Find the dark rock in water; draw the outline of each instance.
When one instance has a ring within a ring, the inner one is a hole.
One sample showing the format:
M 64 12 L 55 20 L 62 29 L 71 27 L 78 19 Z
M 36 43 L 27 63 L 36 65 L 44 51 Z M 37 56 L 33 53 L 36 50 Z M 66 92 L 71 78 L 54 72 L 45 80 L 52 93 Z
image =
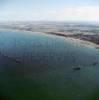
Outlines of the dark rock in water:
M 21 61 L 18 60 L 12 57 L 7 57 L 10 59 L 15 62 L 19 64 L 21 64 Z
M 94 62 L 92 65 L 94 66 L 98 64 L 98 62 Z
M 13 57 L 10 57 L 6 55 L 3 55 L 0 51 L 0 56 L 2 56 L 9 59 L 10 60 L 15 62 L 19 64 L 21 64 L 21 61 L 20 61 Z
M 72 69 L 74 70 L 77 71 L 75 70 L 80 70 L 82 68 L 78 67 L 76 67 Z
M 5 56 L 7 58 L 13 61 L 14 62 L 19 63 L 17 64 L 21 64 L 21 61 L 20 61 L 13 57 Z

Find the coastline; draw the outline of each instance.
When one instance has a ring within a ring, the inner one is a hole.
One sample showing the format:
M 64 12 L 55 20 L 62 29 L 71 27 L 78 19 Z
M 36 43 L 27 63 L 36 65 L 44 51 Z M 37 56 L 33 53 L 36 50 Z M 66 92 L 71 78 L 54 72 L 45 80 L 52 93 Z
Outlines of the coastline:
M 39 32 L 39 31 L 36 33 L 43 33 L 48 35 L 52 35 L 64 37 L 72 40 L 73 41 L 75 41 L 85 45 L 87 45 L 97 48 L 95 49 L 99 49 L 99 44 L 96 43 L 92 40 L 87 40 L 88 36 L 85 40 L 85 38 L 80 38 L 79 35 L 81 34 L 67 34 L 69 33 L 66 34 L 62 33 L 61 35 L 61 32 Z M 0 31 L 4 31 L 15 32 L 26 32 L 31 33 L 31 34 L 35 32 L 35 31 L 22 30 L 14 29 L 0 29 Z M 89 39 L 90 37 L 91 36 L 91 37 L 95 35 L 90 35 L 89 34 Z M 85 35 L 84 35 L 85 37 L 87 36 Z M 83 36 L 83 35 L 82 34 L 82 36 Z M 99 40 L 98 39 L 98 41 L 99 41 Z

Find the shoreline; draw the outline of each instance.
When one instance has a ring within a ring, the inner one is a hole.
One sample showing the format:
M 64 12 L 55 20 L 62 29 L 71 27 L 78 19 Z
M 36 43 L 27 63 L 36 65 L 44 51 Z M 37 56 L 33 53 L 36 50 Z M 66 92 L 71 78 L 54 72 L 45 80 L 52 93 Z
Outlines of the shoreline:
M 61 32 L 40 32 L 38 31 L 37 33 L 43 33 L 49 35 L 61 36 L 61 37 L 69 38 L 73 40 L 75 40 L 81 43 L 82 44 L 90 45 L 96 48 L 96 49 L 99 49 L 99 43 L 98 43 L 99 42 L 99 39 L 97 43 L 95 42 L 95 39 L 93 39 L 94 36 L 96 36 L 97 39 L 97 36 L 96 35 L 84 35 L 84 34 L 69 34 L 67 33 L 67 34 Z M 18 30 L 18 29 L 0 29 L 0 31 L 10 31 L 10 32 L 28 32 L 28 33 L 34 33 L 35 31 L 28 31 L 28 30 Z M 99 35 L 98 36 L 99 36 Z M 99 38 L 99 37 L 98 37 Z
M 59 32 L 51 32 L 53 33 L 49 32 L 47 33 L 50 34 L 55 35 L 67 38 L 70 38 L 78 41 L 79 39 L 80 43 L 91 45 L 95 47 L 97 49 L 99 49 L 99 35 L 92 35 L 78 34 L 68 34 L 67 32 L 67 34 Z

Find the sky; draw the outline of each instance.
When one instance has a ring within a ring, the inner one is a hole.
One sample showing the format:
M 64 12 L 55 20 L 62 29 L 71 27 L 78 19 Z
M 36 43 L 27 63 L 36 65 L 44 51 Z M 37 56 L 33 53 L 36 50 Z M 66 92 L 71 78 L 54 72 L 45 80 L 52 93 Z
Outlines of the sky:
M 95 22 L 99 21 L 99 0 L 0 0 L 0 21 L 26 21 L 30 20 L 37 21 L 97 21 Z

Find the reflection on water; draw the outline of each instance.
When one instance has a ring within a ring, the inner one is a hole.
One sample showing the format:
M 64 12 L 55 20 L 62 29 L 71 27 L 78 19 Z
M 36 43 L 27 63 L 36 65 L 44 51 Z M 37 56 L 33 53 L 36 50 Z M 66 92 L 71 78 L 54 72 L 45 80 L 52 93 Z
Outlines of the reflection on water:
M 94 97 L 98 90 L 99 82 L 98 74 L 99 68 L 99 50 L 95 50 L 97 49 L 91 47 L 87 47 L 79 43 L 74 43 L 72 40 L 61 37 L 50 35 L 46 35 L 42 33 L 38 33 L 16 32 L 0 32 L 0 51 L 2 55 L 0 57 L 1 76 L 0 77 L 0 89 L 1 87 L 0 93 L 8 98 L 15 100 L 23 100 L 27 99 L 31 100 L 35 99 L 36 100 L 85 100 L 91 100 L 91 97 Z

